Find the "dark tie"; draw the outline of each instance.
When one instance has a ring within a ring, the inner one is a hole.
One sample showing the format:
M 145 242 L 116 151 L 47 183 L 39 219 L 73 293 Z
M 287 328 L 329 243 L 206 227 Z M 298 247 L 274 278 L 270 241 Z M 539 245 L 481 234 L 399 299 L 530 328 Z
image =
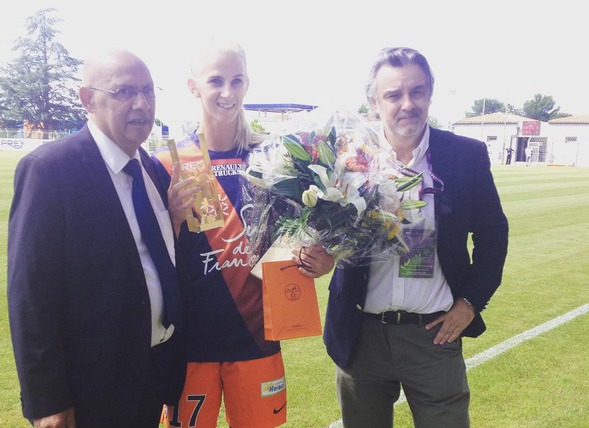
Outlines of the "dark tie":
M 171 260 L 155 214 L 147 194 L 140 164 L 137 159 L 131 159 L 123 169 L 128 174 L 132 176 L 132 196 L 135 212 L 142 236 L 157 270 L 163 292 L 164 306 L 163 326 L 168 328 L 170 324 L 179 325 L 180 317 L 180 294 L 177 273 Z

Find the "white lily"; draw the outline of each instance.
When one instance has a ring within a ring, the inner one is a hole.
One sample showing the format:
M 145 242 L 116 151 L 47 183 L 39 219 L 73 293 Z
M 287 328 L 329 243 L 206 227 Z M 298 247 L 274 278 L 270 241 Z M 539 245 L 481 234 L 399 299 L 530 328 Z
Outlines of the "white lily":
M 310 165 L 307 167 L 317 174 L 326 191 L 324 192 L 317 188 L 317 196 L 321 199 L 334 202 L 338 202 L 342 207 L 352 203 L 356 208 L 359 216 L 363 213 L 366 208 L 366 202 L 364 198 L 360 196 L 358 189 L 366 182 L 366 178 L 361 172 L 352 172 L 340 174 L 343 169 L 342 164 L 336 163 L 336 171 L 330 176 L 329 171 L 325 167 L 318 165 Z M 313 185 L 309 187 L 317 187 Z
M 302 200 L 303 204 L 309 207 L 314 207 L 317 203 L 319 191 L 320 192 L 322 193 L 320 189 L 316 186 L 315 185 L 311 185 L 308 190 L 305 190 L 302 194 Z

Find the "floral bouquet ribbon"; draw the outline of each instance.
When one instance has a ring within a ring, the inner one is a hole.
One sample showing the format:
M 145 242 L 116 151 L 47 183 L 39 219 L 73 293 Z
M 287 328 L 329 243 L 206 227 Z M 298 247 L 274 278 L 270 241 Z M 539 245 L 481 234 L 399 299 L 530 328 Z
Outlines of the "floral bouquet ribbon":
M 347 264 L 357 265 L 387 257 L 391 254 L 402 254 L 410 251 L 402 236 L 402 228 L 421 220 L 420 209 L 427 204 L 419 199 L 412 199 L 410 190 L 422 184 L 422 174 L 407 176 L 400 174 L 393 159 L 379 147 L 378 134 L 375 128 L 361 116 L 348 112 L 337 111 L 322 121 L 306 124 L 293 133 L 270 137 L 252 150 L 248 158 L 248 168 L 241 173 L 245 178 L 244 195 L 252 206 L 247 231 L 253 253 L 259 257 L 276 240 L 286 241 L 293 247 L 320 245 L 335 258 L 339 266 Z

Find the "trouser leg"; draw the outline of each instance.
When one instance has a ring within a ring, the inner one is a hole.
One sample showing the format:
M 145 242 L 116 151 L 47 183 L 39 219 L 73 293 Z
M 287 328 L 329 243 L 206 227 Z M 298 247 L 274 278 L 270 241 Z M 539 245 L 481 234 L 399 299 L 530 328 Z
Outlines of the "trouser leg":
M 469 415 L 468 411 L 470 395 L 466 374 L 466 368 L 462 353 L 462 344 L 461 339 L 441 346 L 432 344 L 439 327 L 427 332 L 422 326 L 410 326 L 404 339 L 406 353 L 406 357 L 399 371 L 404 392 L 412 412 L 415 428 L 469 428 Z
M 393 357 L 385 335 L 384 324 L 364 322 L 361 333 L 350 364 L 344 368 L 336 367 L 336 388 L 342 414 L 342 420 L 345 428 L 391 428 L 393 424 L 393 412 L 394 404 L 400 393 L 400 383 L 393 377 L 392 366 Z

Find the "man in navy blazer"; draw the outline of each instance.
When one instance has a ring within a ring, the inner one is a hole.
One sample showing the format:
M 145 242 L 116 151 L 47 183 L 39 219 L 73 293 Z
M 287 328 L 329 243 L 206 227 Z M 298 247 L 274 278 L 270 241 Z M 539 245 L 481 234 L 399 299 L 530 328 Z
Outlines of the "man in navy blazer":
M 162 293 L 157 275 L 135 218 L 131 192 L 132 178 L 121 170 L 132 157 L 142 162 L 150 200 L 157 214 L 160 227 L 172 261 L 175 256 L 173 231 L 167 211 L 166 190 L 158 180 L 149 156 L 140 146 L 150 134 L 154 122 L 155 106 L 154 84 L 148 68 L 140 58 L 127 51 L 112 51 L 84 63 L 80 98 L 90 120 L 82 129 L 69 137 L 43 145 L 23 158 L 16 168 L 13 200 L 10 213 L 8 243 L 8 304 L 15 359 L 20 382 L 23 413 L 36 427 L 100 428 L 127 427 L 158 428 L 163 403 L 176 401 L 182 388 L 183 362 L 177 357 L 180 325 L 165 328 L 162 323 Z
M 383 263 L 367 263 L 363 266 L 336 268 L 332 277 L 324 333 L 324 340 L 329 354 L 336 364 L 337 392 L 345 427 L 391 428 L 393 422 L 394 406 L 402 387 L 412 411 L 415 427 L 469 427 L 469 393 L 461 342 L 461 336 L 477 337 L 486 329 L 481 313 L 500 284 L 507 252 L 508 226 L 490 169 L 490 162 L 485 145 L 481 142 L 429 127 L 427 121 L 434 79 L 426 59 L 417 51 L 407 48 L 385 48 L 381 52 L 370 73 L 366 91 L 371 108 L 381 118 L 382 128 L 380 144 L 383 151 L 390 154 L 401 175 L 423 174 L 423 184 L 417 195 L 429 204 L 422 210 L 433 234 L 425 251 L 435 252 L 434 263 L 424 263 L 413 277 L 405 277 L 399 267 L 405 261 L 398 255 Z M 472 254 L 469 250 L 468 237 L 472 236 Z

